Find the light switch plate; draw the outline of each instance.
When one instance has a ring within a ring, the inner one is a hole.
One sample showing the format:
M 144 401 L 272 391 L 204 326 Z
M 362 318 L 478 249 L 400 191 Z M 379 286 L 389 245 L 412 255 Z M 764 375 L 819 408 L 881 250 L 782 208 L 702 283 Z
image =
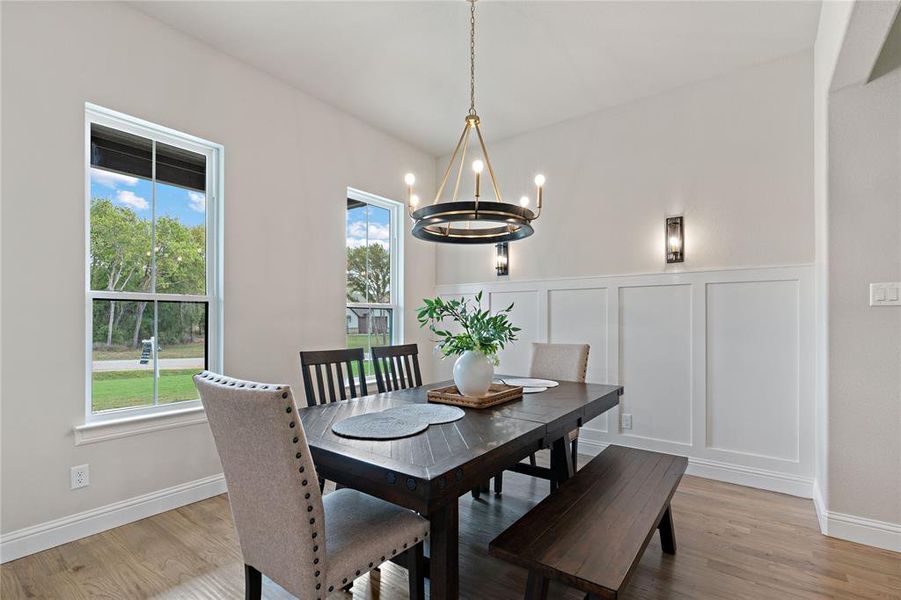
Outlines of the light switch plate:
M 869 296 L 870 300 L 870 306 L 901 306 L 901 282 L 884 282 L 882 283 L 874 283 L 870 284 L 870 292 Z

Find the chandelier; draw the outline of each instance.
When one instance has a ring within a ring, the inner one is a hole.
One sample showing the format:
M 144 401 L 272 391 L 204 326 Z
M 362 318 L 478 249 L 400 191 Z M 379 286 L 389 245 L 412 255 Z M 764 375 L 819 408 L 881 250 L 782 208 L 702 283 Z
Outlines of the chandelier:
M 531 223 L 541 215 L 545 177 L 540 174 L 535 176 L 536 196 L 534 211 L 529 208 L 529 197 L 521 196 L 519 205 L 503 202 L 480 127 L 480 119 L 475 108 L 475 0 L 468 0 L 470 4 L 470 105 L 463 130 L 444 173 L 441 183 L 431 204 L 419 207 L 419 197 L 414 193 L 415 175 L 409 172 L 404 178 L 407 188 L 408 212 L 413 222 L 412 235 L 420 239 L 436 242 L 462 244 L 494 244 L 516 240 L 530 236 L 534 231 Z M 470 164 L 475 178 L 473 200 L 457 200 L 461 178 L 465 169 L 467 148 L 474 131 L 482 155 Z M 481 200 L 482 174 L 486 167 L 494 198 L 490 200 Z M 449 200 L 443 202 L 442 197 L 451 173 L 458 162 L 452 195 Z

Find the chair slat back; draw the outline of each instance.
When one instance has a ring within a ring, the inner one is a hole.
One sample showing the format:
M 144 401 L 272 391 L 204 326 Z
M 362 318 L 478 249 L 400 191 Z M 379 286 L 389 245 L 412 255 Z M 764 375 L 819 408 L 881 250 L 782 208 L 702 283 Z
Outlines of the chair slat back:
M 320 351 L 300 351 L 301 367 L 307 404 L 313 406 L 368 395 L 364 362 L 364 356 L 362 348 Z M 349 395 L 345 381 L 349 384 Z
M 414 343 L 405 345 L 372 347 L 372 355 L 378 389 L 380 393 L 422 386 L 422 380 L 418 356 L 418 346 Z

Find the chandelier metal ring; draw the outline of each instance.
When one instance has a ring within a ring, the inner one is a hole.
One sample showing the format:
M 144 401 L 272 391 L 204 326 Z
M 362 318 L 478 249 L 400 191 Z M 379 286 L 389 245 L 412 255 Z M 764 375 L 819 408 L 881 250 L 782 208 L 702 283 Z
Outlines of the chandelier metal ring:
M 433 204 L 417 209 L 412 215 L 414 222 L 412 233 L 417 238 L 433 242 L 467 244 L 481 244 L 507 242 L 522 239 L 530 235 L 534 232 L 531 222 L 535 217 L 534 213 L 529 209 L 502 202 L 488 202 L 456 201 Z M 460 227 L 455 225 L 463 223 L 469 224 L 476 221 L 480 227 Z

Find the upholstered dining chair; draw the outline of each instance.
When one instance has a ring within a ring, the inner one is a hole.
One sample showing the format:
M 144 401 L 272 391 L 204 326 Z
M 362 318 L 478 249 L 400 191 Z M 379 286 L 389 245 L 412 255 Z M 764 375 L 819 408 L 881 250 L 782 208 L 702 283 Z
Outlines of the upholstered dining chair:
M 567 344 L 533 343 L 529 377 L 536 378 L 584 383 L 586 378 L 588 359 L 590 348 L 589 344 Z M 568 433 L 568 437 L 573 467 L 577 467 L 579 428 Z M 502 494 L 503 472 L 494 477 L 494 490 L 496 494 Z M 532 467 L 536 466 L 536 457 L 534 453 L 528 458 Z
M 402 554 L 409 571 L 410 598 L 424 598 L 423 542 L 429 531 L 428 521 L 411 511 L 351 489 L 340 489 L 323 496 L 316 484 L 316 473 L 290 386 L 243 381 L 206 371 L 194 376 L 223 467 L 230 504 L 245 565 L 246 599 L 261 599 L 262 573 L 300 599 L 322 599 L 333 590 L 347 587 L 354 578 L 377 567 L 380 563 Z

